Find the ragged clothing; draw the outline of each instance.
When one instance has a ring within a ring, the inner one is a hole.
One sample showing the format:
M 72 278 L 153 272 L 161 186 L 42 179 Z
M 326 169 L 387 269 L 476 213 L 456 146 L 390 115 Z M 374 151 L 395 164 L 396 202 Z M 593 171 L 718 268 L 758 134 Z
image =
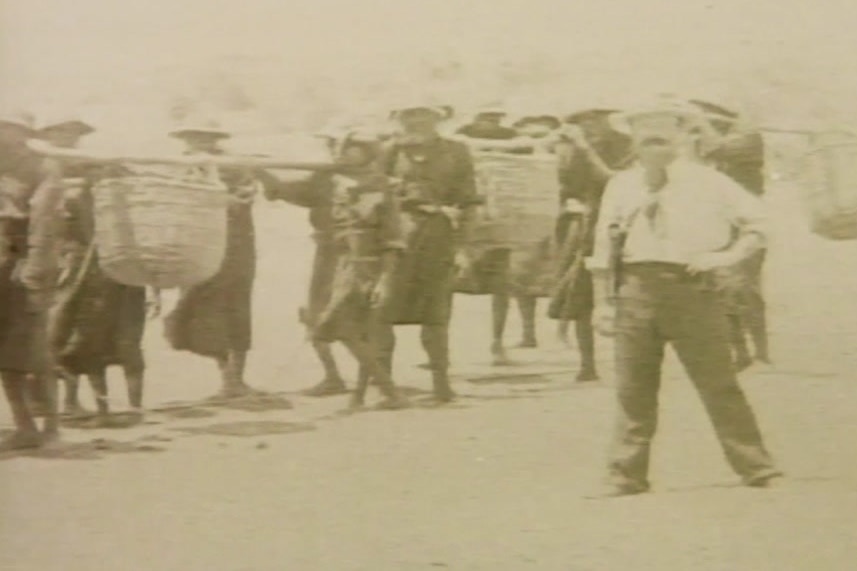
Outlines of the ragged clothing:
M 467 147 L 462 143 L 438 137 L 427 143 L 415 146 L 394 145 L 386 150 L 381 162 L 384 173 L 399 180 L 406 248 L 396 270 L 393 285 L 394 299 L 391 311 L 396 324 L 444 325 L 449 321 L 455 271 L 454 264 L 456 251 L 468 238 L 471 207 L 479 202 L 476 192 L 473 162 Z
M 406 247 L 398 196 L 388 178 L 370 167 L 347 175 L 334 177 L 334 190 L 332 206 L 332 230 L 336 261 L 336 268 L 331 281 L 331 296 L 326 306 L 321 312 L 313 333 L 316 338 L 325 341 L 349 339 L 364 339 L 371 336 L 373 325 L 390 322 L 389 308 L 372 304 L 372 295 L 384 271 L 384 256 L 391 251 L 402 252 Z
M 52 366 L 47 340 L 47 312 L 59 272 L 59 249 L 58 244 L 61 222 L 59 209 L 63 194 L 61 169 L 54 161 L 41 159 L 23 148 L 5 146 L 0 151 L 0 271 L 0 370 L 23 372 L 39 372 L 48 370 Z
M 300 321 L 311 329 L 315 326 L 320 313 L 329 303 L 332 291 L 331 287 L 336 267 L 336 249 L 333 232 L 333 201 L 334 185 L 331 177 L 323 173 L 315 173 L 303 180 L 291 181 L 282 181 L 267 172 L 261 171 L 257 175 L 264 188 L 265 197 L 269 200 L 281 200 L 309 210 L 309 219 L 314 231 L 313 238 L 316 245 L 308 293 L 307 303 L 300 309 Z
M 97 249 L 94 240 L 94 208 L 91 188 L 95 181 L 90 177 L 84 177 L 82 186 L 67 186 L 63 208 L 64 222 L 63 242 L 64 266 L 55 304 L 51 311 L 51 344 L 56 354 L 57 364 L 71 374 L 97 374 L 110 365 L 121 365 L 135 374 L 142 374 L 144 367 L 142 344 L 146 315 L 145 288 L 121 284 L 108 278 L 99 266 Z M 64 174 L 71 176 L 89 173 L 77 173 L 72 169 Z
M 594 301 L 592 277 L 584 263 L 585 256 L 592 255 L 595 224 L 599 214 L 602 195 L 608 179 L 594 167 L 584 154 L 572 148 L 564 148 L 561 156 L 559 177 L 561 185 L 560 198 L 561 212 L 557 219 L 554 238 L 556 245 L 556 281 L 548 311 L 549 318 L 561 320 L 575 320 L 586 317 L 592 313 Z M 592 145 L 609 169 L 618 171 L 628 167 L 632 159 L 631 139 L 620 134 L 614 134 Z
M 199 355 L 223 359 L 229 352 L 245 352 L 250 349 L 252 340 L 252 290 L 255 277 L 256 263 L 255 233 L 251 201 L 242 197 L 244 187 L 252 182 L 233 171 L 224 169 L 220 176 L 228 188 L 231 196 L 227 214 L 227 237 L 226 250 L 222 264 L 217 274 L 203 283 L 193 286 L 182 293 L 174 310 L 165 318 L 165 333 L 173 349 L 190 351 Z

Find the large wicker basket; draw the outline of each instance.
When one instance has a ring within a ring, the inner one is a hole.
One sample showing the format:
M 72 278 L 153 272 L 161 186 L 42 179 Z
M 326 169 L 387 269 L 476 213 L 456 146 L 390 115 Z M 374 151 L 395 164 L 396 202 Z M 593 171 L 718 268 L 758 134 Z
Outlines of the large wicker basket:
M 517 247 L 522 246 L 527 247 L 538 243 L 551 234 L 559 203 L 558 163 L 555 155 L 517 155 L 499 152 L 474 152 L 474 165 L 476 173 L 477 190 L 485 199 L 485 205 L 480 208 L 477 219 L 477 230 L 474 234 L 475 239 L 497 246 Z
M 95 238 L 100 267 L 111 279 L 127 285 L 163 288 L 188 287 L 209 279 L 219 270 L 225 254 L 228 194 L 226 187 L 212 177 L 203 176 L 179 178 L 170 174 L 147 172 L 148 173 L 102 180 L 94 189 L 95 205 Z
M 831 240 L 848 240 L 857 239 L 857 136 L 849 133 L 839 133 L 830 132 L 815 135 L 809 152 L 805 155 L 801 171 L 801 182 L 800 187 L 805 208 L 809 216 L 811 230 L 818 235 Z

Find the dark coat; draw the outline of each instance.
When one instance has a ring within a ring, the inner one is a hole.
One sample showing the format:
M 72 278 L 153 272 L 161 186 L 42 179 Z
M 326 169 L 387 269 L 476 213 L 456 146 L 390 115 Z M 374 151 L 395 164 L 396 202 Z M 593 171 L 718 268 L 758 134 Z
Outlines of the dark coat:
M 188 351 L 204 356 L 219 358 L 225 357 L 230 351 L 246 352 L 250 349 L 252 340 L 252 292 L 256 266 L 255 233 L 251 203 L 233 202 L 228 208 L 226 252 L 220 269 L 212 278 L 183 292 L 174 310 L 165 318 L 165 330 L 168 341 L 174 349 Z M 221 176 L 233 194 L 238 184 L 244 182 L 236 174 L 225 171 Z
M 93 202 L 90 181 L 83 188 L 67 190 L 63 211 L 65 216 L 64 241 L 64 267 L 55 305 L 51 312 L 51 342 L 59 365 L 68 372 L 75 374 L 89 374 L 102 372 L 108 365 L 121 365 L 139 375 L 144 369 L 142 342 L 146 319 L 145 288 L 120 284 L 107 277 L 99 267 L 97 250 L 93 241 L 94 227 Z
M 61 170 L 55 162 L 39 158 L 25 149 L 17 148 L 0 148 L 0 251 L 0 370 L 37 373 L 49 370 L 52 364 L 47 335 L 47 313 L 59 271 L 59 254 L 60 206 L 63 194 Z
M 415 147 L 394 145 L 385 150 L 381 163 L 385 173 L 399 180 L 406 248 L 398 265 L 394 279 L 394 299 L 391 310 L 394 324 L 445 324 L 449 321 L 455 273 L 454 264 L 455 254 L 460 242 L 460 235 L 450 218 L 441 212 L 428 212 L 424 210 L 444 206 L 453 206 L 466 209 L 477 203 L 474 168 L 469 151 L 464 143 L 438 138 L 429 143 Z

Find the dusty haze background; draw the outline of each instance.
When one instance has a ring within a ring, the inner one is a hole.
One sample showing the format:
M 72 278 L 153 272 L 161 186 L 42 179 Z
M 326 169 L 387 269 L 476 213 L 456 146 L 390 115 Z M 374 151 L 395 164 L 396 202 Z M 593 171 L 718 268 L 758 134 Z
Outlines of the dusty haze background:
M 851 100 L 857 89 L 854 30 L 857 23 L 857 4 L 844 0 L 671 0 L 605 0 L 591 3 L 550 0 L 387 1 L 299 0 L 158 0 L 127 2 L 111 0 L 3 0 L 2 73 L 4 95 L 14 100 L 107 107 L 130 106 L 159 110 L 161 118 L 178 98 L 197 98 L 202 90 L 214 105 L 235 111 L 254 109 L 256 125 L 296 128 L 316 125 L 335 113 L 376 111 L 413 90 L 431 91 L 462 105 L 478 104 L 496 97 L 530 99 L 567 108 L 586 103 L 593 95 L 624 96 L 638 92 L 672 90 L 721 96 L 742 106 L 764 123 L 790 127 L 851 120 Z

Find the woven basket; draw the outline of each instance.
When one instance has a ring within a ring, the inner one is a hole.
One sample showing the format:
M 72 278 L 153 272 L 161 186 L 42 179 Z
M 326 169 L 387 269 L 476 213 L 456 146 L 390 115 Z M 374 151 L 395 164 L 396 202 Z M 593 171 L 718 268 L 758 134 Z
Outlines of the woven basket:
M 164 288 L 187 288 L 213 277 L 220 267 L 225 253 L 228 193 L 226 187 L 211 176 L 184 179 L 162 174 L 148 174 L 102 180 L 94 189 L 95 205 L 95 240 L 101 269 L 112 279 L 126 285 Z
M 536 244 L 552 233 L 554 221 L 558 211 L 559 191 L 557 158 L 552 155 L 515 155 L 507 153 L 479 152 L 473 154 L 476 174 L 477 190 L 487 203 L 479 209 L 476 223 L 479 230 L 474 234 L 482 240 L 500 246 L 517 247 Z
M 831 240 L 848 240 L 857 239 L 857 136 L 847 133 L 831 133 L 816 134 L 811 149 L 804 157 L 801 172 L 801 182 L 800 187 L 804 206 L 809 216 L 811 229 L 815 234 Z

